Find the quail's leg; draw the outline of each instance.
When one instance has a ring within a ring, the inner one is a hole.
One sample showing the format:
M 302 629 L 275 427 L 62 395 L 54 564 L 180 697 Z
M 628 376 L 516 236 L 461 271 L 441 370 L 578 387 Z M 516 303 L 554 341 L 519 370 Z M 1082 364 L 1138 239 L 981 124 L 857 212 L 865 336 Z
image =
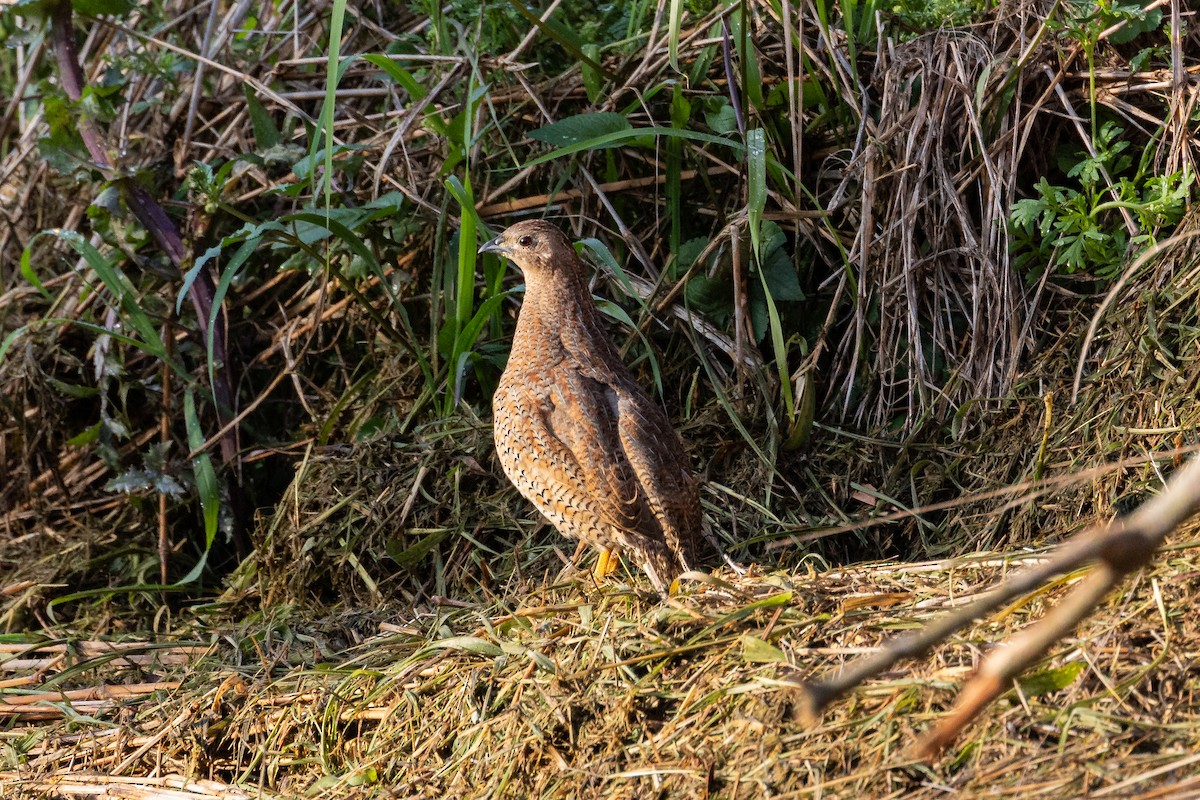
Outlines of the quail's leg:
M 593 576 L 597 581 L 601 581 L 615 570 L 619 562 L 619 553 L 616 549 L 604 548 L 600 548 L 598 561 L 593 571 Z

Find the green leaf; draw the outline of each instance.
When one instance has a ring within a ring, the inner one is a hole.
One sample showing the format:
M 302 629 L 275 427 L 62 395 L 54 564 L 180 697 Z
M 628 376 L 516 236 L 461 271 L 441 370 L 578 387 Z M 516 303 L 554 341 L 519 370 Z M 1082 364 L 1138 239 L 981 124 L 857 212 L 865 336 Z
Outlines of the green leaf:
M 514 290 L 510 290 L 494 295 L 486 299 L 475 312 L 470 321 L 465 324 L 459 334 L 455 349 L 459 352 L 466 352 L 474 347 L 483 327 L 498 310 L 503 301 L 514 294 Z
M 47 383 L 65 396 L 78 399 L 91 397 L 96 395 L 100 392 L 96 387 L 75 385 L 66 383 L 50 376 L 46 376 Z
M 729 134 L 736 133 L 738 129 L 736 113 L 732 105 L 722 97 L 720 103 L 716 108 L 706 108 L 704 114 L 706 123 L 710 129 L 719 134 Z
M 338 219 L 338 214 L 326 214 L 311 212 L 298 212 L 283 217 L 281 221 L 285 223 L 292 222 L 306 223 L 312 227 L 308 229 L 310 233 L 319 233 L 327 231 L 341 239 L 351 252 L 363 259 L 366 263 L 374 267 L 378 266 L 377 260 L 374 254 L 365 244 L 361 235 L 356 233 Z
M 81 14 L 92 16 L 101 16 L 105 15 L 120 16 L 126 14 L 134 8 L 134 0 L 71 0 L 72 9 Z
M 766 179 L 766 154 L 765 135 L 763 129 L 755 128 L 746 132 L 748 201 L 747 212 L 752 244 L 756 256 L 761 260 L 762 254 L 760 228 L 767 198 Z
M 96 441 L 99 437 L 103 422 L 98 422 L 66 441 L 66 445 L 74 447 L 81 447 L 89 445 Z
M 1076 661 L 1065 664 L 1060 667 L 1029 674 L 1018 679 L 1018 683 L 1023 694 L 1028 697 L 1035 697 L 1063 689 L 1075 682 L 1078 677 L 1086 667 L 1086 663 L 1082 661 Z
M 651 369 L 656 391 L 660 397 L 664 394 L 661 370 L 649 342 L 624 309 L 608 300 L 593 297 L 599 310 L 606 315 L 616 320 L 629 329 L 638 334 L 646 349 L 646 353 Z
M 1154 9 L 1147 11 L 1135 6 L 1136 11 L 1123 16 L 1126 20 L 1126 24 L 1109 35 L 1109 41 L 1115 44 L 1125 44 L 1142 34 L 1154 31 L 1162 25 L 1163 15 L 1161 9 Z
M 585 62 L 581 66 L 582 77 L 589 103 L 596 104 L 601 101 L 604 82 L 603 74 Z M 591 43 L 581 45 L 581 51 L 594 61 L 599 62 L 600 56 L 599 44 Z
M 703 315 L 712 318 L 714 322 L 723 323 L 732 312 L 733 295 L 731 279 L 718 277 L 711 278 L 703 274 L 696 274 L 689 279 L 684 291 L 688 306 L 694 308 Z M 765 325 L 765 309 L 764 311 L 764 327 Z
M 680 32 L 680 28 L 683 6 L 682 0 L 670 0 L 668 19 L 668 47 L 669 63 L 674 72 L 679 72 L 678 55 Z
M 615 258 L 607 246 L 597 239 L 593 238 L 585 238 L 579 242 L 590 251 L 592 255 L 609 268 L 616 277 L 620 286 L 627 296 L 641 302 L 641 296 L 637 293 L 624 269 Z
M 347 1 L 343 0 L 334 0 L 331 6 L 326 64 L 325 97 L 318 117 L 321 136 L 314 136 L 309 151 L 314 153 L 323 141 L 324 146 L 324 170 L 320 181 L 324 199 L 323 205 L 327 216 L 332 204 L 332 190 L 333 174 L 332 149 L 335 139 L 336 91 L 345 72 L 355 59 L 353 57 L 342 60 L 340 54 Z
M 466 367 L 465 357 L 470 350 L 464 344 L 461 334 L 471 321 L 475 298 L 475 282 L 477 251 L 478 220 L 472 186 L 468 175 L 465 183 L 456 176 L 452 176 L 445 181 L 447 189 L 459 205 L 461 226 L 457 238 L 457 265 L 453 304 L 449 310 L 449 323 L 453 332 L 453 349 L 449 359 L 456 370 L 446 408 L 447 412 L 460 400 L 462 390 L 461 377 Z
M 139 306 L 137 293 L 124 275 L 92 245 L 77 232 L 69 230 L 56 230 L 49 232 L 65 241 L 85 259 L 113 296 L 122 312 L 122 319 L 136 330 L 141 340 L 137 346 L 152 356 L 167 361 L 166 348 L 155 326 L 143 309 Z
M 205 534 L 205 556 L 211 550 L 218 528 L 220 505 L 220 492 L 214 466 L 208 453 L 201 450 L 205 442 L 205 438 L 196 409 L 194 393 L 191 387 L 187 387 L 184 396 L 184 415 L 189 449 L 198 453 L 193 460 L 193 468 L 204 520 Z
M 244 93 L 247 103 L 247 110 L 250 117 L 254 133 L 256 149 L 265 150 L 274 147 L 280 143 L 282 136 L 271 115 L 259 100 L 255 91 L 249 84 L 243 84 Z
M 743 660 L 749 663 L 787 663 L 787 658 L 783 651 L 763 640 L 748 634 L 743 637 Z
M 210 305 L 206 340 L 205 345 L 209 385 L 213 387 L 217 386 L 215 343 L 219 317 L 227 293 L 242 266 L 258 246 L 258 239 L 253 239 L 244 242 L 227 264 L 217 285 Z M 212 399 L 216 402 L 215 391 Z
M 457 636 L 433 642 L 428 646 L 432 649 L 444 649 L 455 650 L 494 657 L 502 655 L 503 651 L 498 645 L 486 639 L 470 636 Z
M 734 140 L 682 129 L 655 127 L 646 127 L 613 132 L 582 142 L 565 146 L 539 157 L 526 162 L 525 166 L 533 166 L 579 152 L 612 147 L 648 137 L 665 136 L 700 142 L 721 144 L 729 147 L 740 155 L 744 148 L 740 143 Z
M 559 147 L 573 145 L 610 134 L 628 130 L 632 127 L 624 115 L 614 112 L 595 112 L 570 116 L 552 124 L 528 132 L 529 138 Z
M 1013 224 L 1031 233 L 1045 207 L 1045 202 L 1039 199 L 1029 198 L 1016 201 L 1010 211 L 1010 219 Z
M 799 277 L 792 259 L 786 251 L 786 236 L 776 223 L 768 221 L 762 224 L 763 252 L 762 269 L 768 291 L 776 302 L 795 301 L 804 301 L 806 297 L 799 283 Z
M 31 284 L 47 302 L 53 302 L 53 298 L 44 286 L 32 268 L 31 261 L 31 251 L 33 240 L 24 248 L 20 260 L 20 272 L 27 282 Z
M 415 78 L 396 61 L 384 55 L 371 54 L 362 56 L 364 60 L 380 68 L 395 82 L 401 86 L 409 95 L 412 101 L 419 102 L 426 97 L 427 91 Z
M 451 533 L 451 529 L 441 529 L 428 533 L 423 536 L 414 544 L 404 547 L 402 539 L 398 536 L 389 538 L 385 544 L 387 555 L 398 564 L 405 567 L 415 564 L 421 560 Z

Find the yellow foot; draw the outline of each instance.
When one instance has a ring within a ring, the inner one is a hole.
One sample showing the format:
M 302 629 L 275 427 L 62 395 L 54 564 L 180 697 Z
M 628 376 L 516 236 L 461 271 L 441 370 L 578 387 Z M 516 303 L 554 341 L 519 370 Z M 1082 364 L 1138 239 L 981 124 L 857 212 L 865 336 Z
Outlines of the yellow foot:
M 619 552 L 614 549 L 604 548 L 600 548 L 599 557 L 596 565 L 593 571 L 593 576 L 598 582 L 603 580 L 616 569 L 619 562 Z

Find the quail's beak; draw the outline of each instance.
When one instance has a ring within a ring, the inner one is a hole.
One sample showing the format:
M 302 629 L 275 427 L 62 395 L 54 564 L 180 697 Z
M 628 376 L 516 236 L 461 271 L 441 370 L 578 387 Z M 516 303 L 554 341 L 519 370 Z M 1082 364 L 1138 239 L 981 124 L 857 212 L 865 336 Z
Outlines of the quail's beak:
M 478 254 L 489 253 L 495 253 L 506 257 L 511 256 L 512 250 L 501 243 L 502 235 L 484 243 L 478 250 Z

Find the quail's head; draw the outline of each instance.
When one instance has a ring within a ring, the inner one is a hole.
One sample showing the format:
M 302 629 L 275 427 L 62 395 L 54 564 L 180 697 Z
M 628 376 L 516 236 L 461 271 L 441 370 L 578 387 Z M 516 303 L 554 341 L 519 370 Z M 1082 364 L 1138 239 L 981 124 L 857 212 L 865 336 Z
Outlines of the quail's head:
M 496 253 L 509 259 L 528 277 L 530 273 L 546 272 L 576 263 L 574 250 L 566 235 L 553 224 L 542 220 L 526 220 L 512 225 L 498 236 L 479 247 L 479 253 Z

